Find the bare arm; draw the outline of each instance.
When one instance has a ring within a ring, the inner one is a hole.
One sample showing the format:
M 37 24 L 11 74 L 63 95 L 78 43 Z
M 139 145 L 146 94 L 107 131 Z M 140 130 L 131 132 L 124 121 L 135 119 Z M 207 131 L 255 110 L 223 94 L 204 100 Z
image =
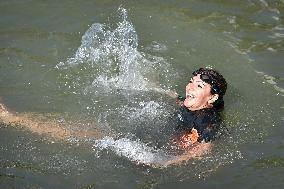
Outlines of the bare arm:
M 72 130 L 68 124 L 69 123 L 61 123 L 56 120 L 42 119 L 38 116 L 39 117 L 35 117 L 34 115 L 26 113 L 13 113 L 7 110 L 7 109 L 4 105 L 0 103 L 0 121 L 7 125 L 18 126 L 22 128 L 26 129 L 34 133 L 47 136 L 57 140 L 66 140 L 71 137 L 83 138 L 86 137 L 102 138 L 103 134 L 97 130 L 87 131 L 76 131 Z
M 166 166 L 173 164 L 179 164 L 185 161 L 188 161 L 189 159 L 200 158 L 204 155 L 210 152 L 212 148 L 212 145 L 209 141 L 208 143 L 202 142 L 201 143 L 197 142 L 192 146 L 193 147 L 188 148 L 186 152 L 183 154 L 179 156 L 174 159 L 168 161 L 163 165 Z

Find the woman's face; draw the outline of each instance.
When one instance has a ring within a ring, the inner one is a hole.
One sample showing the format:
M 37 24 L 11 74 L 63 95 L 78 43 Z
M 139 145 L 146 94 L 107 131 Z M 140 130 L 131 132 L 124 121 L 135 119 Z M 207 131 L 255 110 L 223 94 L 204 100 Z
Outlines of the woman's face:
M 186 98 L 184 102 L 184 106 L 193 111 L 205 108 L 209 108 L 213 107 L 212 103 L 219 98 L 217 94 L 212 95 L 210 91 L 211 91 L 211 85 L 205 82 L 200 79 L 200 74 L 196 75 L 197 76 L 192 77 L 190 81 L 186 87 Z

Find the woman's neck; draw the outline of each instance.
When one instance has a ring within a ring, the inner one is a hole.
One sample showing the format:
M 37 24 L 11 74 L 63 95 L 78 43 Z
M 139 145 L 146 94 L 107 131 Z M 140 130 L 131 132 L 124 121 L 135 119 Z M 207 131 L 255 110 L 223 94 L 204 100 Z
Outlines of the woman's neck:
M 205 104 L 205 105 L 195 108 L 191 107 L 187 107 L 187 109 L 189 109 L 191 111 L 195 111 L 204 109 L 213 108 L 213 105 L 211 104 Z

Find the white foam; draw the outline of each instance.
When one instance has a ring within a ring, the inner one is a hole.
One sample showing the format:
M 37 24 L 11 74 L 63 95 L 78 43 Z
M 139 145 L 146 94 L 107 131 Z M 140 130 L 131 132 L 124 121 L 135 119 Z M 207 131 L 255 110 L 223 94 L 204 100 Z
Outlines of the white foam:
M 98 91 L 109 92 L 114 89 L 139 90 L 145 91 L 158 89 L 162 88 L 160 86 L 155 84 L 160 77 L 172 78 L 171 75 L 177 74 L 171 70 L 171 65 L 162 58 L 139 52 L 137 48 L 138 46 L 138 37 L 134 27 L 127 17 L 127 12 L 124 8 L 120 7 L 118 11 L 120 16 L 120 20 L 117 24 L 115 28 L 108 27 L 104 24 L 96 23 L 92 24 L 82 37 L 81 44 L 74 56 L 70 58 L 65 62 L 61 62 L 55 66 L 59 69 L 67 69 L 71 67 L 83 64 L 84 65 L 88 65 L 88 69 L 93 69 L 93 81 L 91 85 L 85 86 L 84 91 Z M 159 43 L 159 45 L 158 50 L 167 48 Z M 167 90 L 171 86 L 166 86 Z M 169 83 L 166 79 L 165 83 Z
M 95 101 L 99 95 L 104 97 L 99 104 L 88 104 L 86 109 L 90 111 L 96 110 L 99 115 L 98 119 L 100 123 L 104 123 L 118 131 L 125 130 L 129 131 L 128 127 L 133 127 L 133 125 L 128 123 L 143 117 L 148 120 L 155 119 L 165 112 L 163 104 L 154 100 L 147 100 L 142 97 L 138 99 L 131 96 L 133 90 L 134 96 L 142 92 L 149 91 L 153 91 L 161 93 L 167 93 L 167 90 L 171 88 L 171 82 L 172 78 L 177 78 L 176 73 L 164 58 L 148 54 L 156 51 L 162 52 L 167 50 L 166 46 L 157 42 L 153 42 L 153 48 L 145 53 L 138 50 L 138 36 L 132 23 L 128 20 L 127 11 L 123 8 L 118 8 L 119 20 L 114 27 L 106 24 L 96 23 L 92 24 L 82 37 L 81 44 L 73 56 L 64 62 L 60 62 L 56 67 L 58 69 L 63 69 L 69 74 L 68 70 L 71 70 L 70 74 L 64 78 L 71 79 L 67 83 L 75 84 L 79 91 L 91 98 Z M 126 157 L 134 161 L 149 164 L 161 161 L 169 157 L 165 153 L 148 146 L 140 141 L 127 138 L 115 139 L 108 137 L 96 141 L 94 147 L 97 149 L 105 149 L 114 151 L 118 155 Z M 127 93 L 126 98 L 114 105 L 112 102 L 116 102 L 119 95 L 122 96 Z
M 128 138 L 121 138 L 116 140 L 111 137 L 104 137 L 103 139 L 97 140 L 95 142 L 94 146 L 94 150 L 98 150 L 109 149 L 116 153 L 117 155 L 125 157 L 129 159 L 138 163 L 149 164 L 161 164 L 167 160 L 171 159 L 173 157 L 169 155 L 160 150 L 157 150 L 152 147 L 150 147 L 143 143 L 139 140 L 132 140 Z

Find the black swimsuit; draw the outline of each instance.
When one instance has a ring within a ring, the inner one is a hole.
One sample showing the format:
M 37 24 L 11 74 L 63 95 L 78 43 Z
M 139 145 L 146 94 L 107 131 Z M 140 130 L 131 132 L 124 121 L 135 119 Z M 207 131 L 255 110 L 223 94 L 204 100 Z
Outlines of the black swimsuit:
M 220 120 L 218 113 L 215 109 L 216 108 L 209 108 L 193 111 L 188 110 L 185 106 L 181 107 L 177 113 L 178 125 L 176 128 L 176 132 L 178 133 L 178 136 L 182 136 L 186 133 L 190 133 L 193 128 L 197 130 L 199 136 L 198 138 L 198 142 L 199 142 L 203 141 L 208 142 L 214 139 L 219 128 L 219 124 Z

